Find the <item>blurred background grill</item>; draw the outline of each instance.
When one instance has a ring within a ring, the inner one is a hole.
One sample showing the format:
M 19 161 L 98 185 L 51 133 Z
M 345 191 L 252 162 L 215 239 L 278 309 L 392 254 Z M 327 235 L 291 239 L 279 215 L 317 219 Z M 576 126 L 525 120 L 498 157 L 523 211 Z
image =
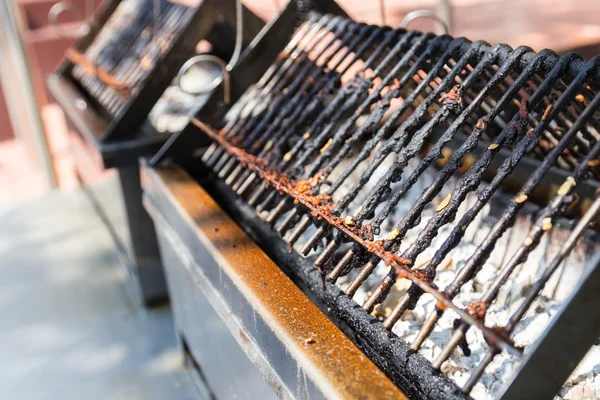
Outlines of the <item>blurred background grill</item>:
M 65 57 L 57 72 L 48 78 L 48 88 L 66 115 L 70 129 L 70 138 L 77 176 L 114 239 L 127 274 L 129 286 L 140 304 L 157 304 L 168 298 L 152 221 L 142 207 L 138 157 L 152 155 L 167 139 L 172 132 L 184 126 L 192 113 L 206 101 L 208 93 L 187 93 L 177 76 L 180 69 L 191 57 L 201 54 L 217 59 L 230 59 L 236 50 L 236 2 L 210 0 L 199 3 L 181 3 L 163 0 L 106 1 L 96 12 L 87 33 L 66 51 Z M 224 72 L 221 66 L 214 62 L 195 65 L 189 71 L 198 87 L 206 87 L 216 80 L 222 79 Z M 240 51 L 259 33 L 265 23 L 242 6 Z

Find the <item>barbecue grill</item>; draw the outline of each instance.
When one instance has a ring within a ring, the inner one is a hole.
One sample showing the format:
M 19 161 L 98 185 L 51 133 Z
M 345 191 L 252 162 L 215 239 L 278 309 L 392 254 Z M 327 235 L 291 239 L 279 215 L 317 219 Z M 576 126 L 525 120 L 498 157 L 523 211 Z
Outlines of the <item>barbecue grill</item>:
M 182 347 L 200 375 L 207 372 L 202 347 L 211 335 L 199 331 L 194 303 L 210 304 L 277 393 L 306 398 L 304 390 L 321 397 L 355 396 L 341 389 L 349 375 L 369 388 L 358 396 L 387 398 L 387 380 L 375 374 L 371 362 L 410 398 L 551 398 L 561 391 L 571 373 L 600 336 L 600 315 L 596 305 L 600 279 L 597 225 L 600 202 L 598 194 L 600 105 L 600 58 L 585 60 L 573 52 L 560 57 L 552 51 L 509 46 L 358 23 L 336 13 L 304 8 L 292 38 L 273 64 L 226 112 L 198 114 L 187 128 L 168 142 L 142 172 L 146 206 L 155 221 L 167 272 Z M 334 346 L 339 331 L 333 327 L 331 351 L 327 352 L 330 330 L 299 339 L 288 325 L 306 327 L 316 317 L 293 304 L 304 304 L 304 294 L 291 294 L 268 281 L 274 261 L 348 338 L 371 360 L 362 367 L 347 363 L 344 352 Z M 275 311 L 268 301 L 283 305 Z M 341 374 L 330 364 L 343 365 Z M 204 384 L 215 381 L 205 375 Z
M 188 94 L 178 89 L 177 72 L 194 53 L 199 42 L 207 41 L 210 59 L 230 59 L 236 47 L 236 2 L 209 0 L 197 5 L 165 0 L 106 1 L 97 11 L 90 25 L 89 33 L 81 38 L 67 53 L 56 73 L 47 80 L 49 89 L 66 114 L 72 131 L 71 140 L 78 174 L 96 208 L 116 241 L 135 297 L 142 303 L 148 304 L 166 300 L 166 290 L 152 222 L 142 207 L 139 177 L 138 157 L 151 155 L 162 145 L 171 133 L 168 129 L 160 128 L 158 119 L 148 116 L 158 117 L 175 109 L 180 111 L 180 119 L 201 106 L 206 95 Z M 263 26 L 263 22 L 248 10 L 242 8 L 243 45 L 247 45 Z M 213 62 L 196 67 L 211 79 L 220 77 L 222 70 Z M 152 110 L 157 103 L 162 105 L 160 109 Z

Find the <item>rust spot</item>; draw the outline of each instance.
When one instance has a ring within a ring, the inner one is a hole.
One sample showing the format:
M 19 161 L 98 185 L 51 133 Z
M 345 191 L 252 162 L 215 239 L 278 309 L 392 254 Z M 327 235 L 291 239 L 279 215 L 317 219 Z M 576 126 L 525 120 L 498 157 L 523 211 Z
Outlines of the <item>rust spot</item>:
M 488 148 L 490 150 L 494 150 L 498 148 L 500 146 L 496 143 L 491 144 Z
M 544 139 L 540 139 L 538 142 L 539 147 L 545 150 L 551 150 L 554 146 L 555 145 L 551 143 Z
M 480 320 L 484 320 L 487 310 L 487 306 L 485 302 L 481 301 L 477 301 L 472 303 L 464 310 L 468 313 L 474 317 Z
M 85 55 L 71 48 L 66 51 L 65 55 L 72 63 L 81 67 L 84 73 L 89 76 L 98 78 L 101 81 L 106 85 L 114 89 L 124 96 L 129 96 L 129 92 L 128 85 L 120 81 L 115 77 L 99 67 L 96 67 L 92 61 L 88 59 Z
M 586 106 L 588 105 L 586 100 L 584 96 L 582 94 L 578 94 L 575 98 L 576 100 Z
M 432 282 L 434 277 L 430 270 L 429 271 L 426 267 L 421 269 L 417 269 L 413 270 L 413 274 L 420 280 L 424 282 L 430 283 Z
M 441 311 L 445 311 L 447 309 L 446 305 L 442 302 L 441 301 L 437 301 L 436 306 L 437 309 Z
M 460 91 L 461 87 L 461 85 L 455 85 L 449 92 L 442 95 L 439 100 L 443 105 L 454 105 L 462 103 L 462 98 L 458 92 Z
M 363 233 L 363 237 L 367 240 L 371 241 L 375 239 L 374 238 L 373 230 L 370 224 L 365 224 L 361 229 Z
M 553 108 L 553 105 L 548 105 L 544 112 L 544 113 L 542 117 L 542 121 L 546 121 L 548 118 Z
M 483 117 L 479 119 L 476 125 L 476 129 L 480 130 L 484 130 L 489 122 L 489 120 L 487 117 Z

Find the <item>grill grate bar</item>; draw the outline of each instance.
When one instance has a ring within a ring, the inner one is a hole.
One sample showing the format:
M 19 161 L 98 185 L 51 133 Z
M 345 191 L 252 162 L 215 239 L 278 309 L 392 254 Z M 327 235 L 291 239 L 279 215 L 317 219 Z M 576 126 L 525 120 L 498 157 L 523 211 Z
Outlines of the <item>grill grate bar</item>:
M 538 295 L 583 235 L 589 226 L 596 218 L 600 213 L 600 196 L 595 201 L 573 230 L 571 234 L 561 249 L 559 253 L 545 270 L 541 278 L 535 282 L 528 292 L 522 304 L 516 312 L 512 316 L 509 323 L 505 328 L 507 334 L 511 334 L 516 326 L 531 306 Z M 463 388 L 466 393 L 469 393 L 485 371 L 485 369 L 499 352 L 496 347 L 490 347 L 484 358 L 471 375 Z M 543 231 L 544 221 L 543 218 L 536 226 L 535 232 Z M 564 196 L 556 203 L 562 203 L 566 196 Z
M 290 170 L 297 170 L 316 151 L 320 152 L 303 177 L 313 176 L 321 165 L 322 161 L 331 156 L 333 150 L 344 141 L 342 149 L 337 152 L 338 156 L 333 158 L 329 165 L 319 172 L 320 181 L 316 185 L 321 185 L 330 173 L 339 163 L 344 155 L 348 154 L 352 145 L 373 128 L 382 118 L 392 99 L 399 96 L 399 90 L 391 90 L 387 92 L 374 108 L 367 121 L 349 138 L 345 137 L 353 124 L 357 121 L 363 111 L 374 103 L 388 82 L 393 79 L 400 67 L 404 67 L 412 55 L 423 45 L 425 40 L 429 40 L 431 36 L 423 35 L 403 58 L 392 72 L 372 93 L 363 103 L 356 107 L 357 99 L 361 89 L 360 83 L 356 87 L 351 87 L 354 91 L 354 96 L 347 102 L 356 108 L 352 118 L 343 124 L 331 139 L 331 142 L 327 143 L 327 139 L 331 132 L 328 128 L 323 129 L 312 143 L 306 146 L 305 152 L 301 154 L 296 163 Z M 396 85 L 396 87 L 407 82 L 424 57 L 421 57 L 401 78 Z M 401 115 L 412 104 L 408 100 L 404 103 L 407 107 L 400 108 L 390 120 Z M 409 32 L 400 40 L 395 48 L 405 45 L 413 34 Z M 384 136 L 391 125 L 391 121 L 378 132 L 379 137 Z M 333 117 L 331 126 L 341 118 L 342 112 L 340 111 Z M 326 195 L 330 196 L 340 184 L 334 183 Z M 371 148 L 378 142 L 372 141 L 367 143 L 365 149 Z M 355 163 L 346 170 L 353 171 L 359 163 Z M 372 80 L 364 83 L 365 88 L 372 84 Z M 294 238 L 303 230 L 297 229 Z M 308 134 L 311 135 L 312 128 Z M 303 223 L 300 227 L 307 225 Z M 342 182 L 343 178 L 337 181 Z M 415 91 L 415 96 L 419 92 Z M 290 240 L 291 244 L 295 240 Z M 313 247 L 306 245 L 307 248 Z M 293 156 L 292 152 L 288 153 Z
M 423 35 L 404 56 L 367 99 L 357 107 L 352 117 L 346 120 L 339 129 L 327 143 L 328 148 L 321 147 L 320 154 L 304 176 L 312 176 L 311 171 L 316 171 L 321 160 L 330 156 L 330 149 L 338 148 L 340 144 L 344 143 L 343 147 L 338 154 L 347 153 L 351 146 L 369 129 L 381 119 L 391 100 L 399 95 L 398 90 L 390 90 L 381 96 L 381 90 L 397 75 L 399 70 L 407 65 L 408 61 L 415 53 L 416 49 L 420 48 L 431 36 Z M 382 97 L 380 102 L 363 125 L 349 138 L 347 137 L 351 126 L 360 118 L 361 110 L 366 109 L 380 97 Z M 305 158 L 309 155 L 314 153 L 317 146 L 325 146 L 324 142 L 330 132 L 329 130 L 323 129 L 313 145 L 306 149 L 299 159 Z M 410 32 L 396 45 L 382 64 L 396 55 L 396 50 L 403 48 L 411 37 Z M 283 160 L 276 168 L 282 170 L 286 167 L 287 161 L 294 156 L 293 149 L 283 156 Z M 281 209 L 288 204 L 284 198 L 273 211 Z M 354 107 L 358 96 L 354 95 L 346 104 L 351 103 Z M 336 122 L 341 118 L 339 112 L 331 119 Z M 280 158 L 275 150 L 270 156 L 275 159 Z M 320 172 L 321 179 L 327 178 L 327 172 Z M 271 213 L 268 219 L 274 219 L 278 213 Z M 307 141 L 304 139 L 299 142 L 298 148 Z M 408 73 L 403 75 L 403 79 L 409 77 Z M 282 143 L 280 140 L 277 144 L 281 147 Z M 309 139 L 312 131 L 308 130 Z M 292 132 L 291 128 L 286 132 Z M 401 84 L 400 80 L 397 85 Z
M 522 195 L 529 196 L 533 189 L 550 169 L 553 163 L 567 146 L 572 138 L 593 116 L 594 110 L 600 106 L 600 101 L 597 95 L 591 105 L 586 109 L 568 132 L 563 136 L 559 145 L 552 150 L 549 156 L 539 168 L 533 172 L 519 195 L 513 199 L 512 208 L 508 210 L 506 217 L 497 223 L 492 229 L 486 240 L 480 246 L 477 253 L 472 257 L 450 285 L 445 290 L 446 295 L 453 299 L 467 280 L 474 276 L 487 258 L 501 236 L 513 222 L 516 215 L 523 203 L 518 201 Z M 499 186 L 499 181 L 496 185 L 492 184 L 479 196 L 478 200 L 469 211 L 465 214 L 439 250 L 437 252 L 427 268 L 436 268 L 464 235 L 462 227 L 472 222 L 476 215 L 482 208 L 485 202 L 491 195 L 491 191 Z M 443 313 L 443 309 L 437 309 L 432 313 L 413 344 L 413 349 L 417 350 L 432 330 L 435 322 Z M 583 169 L 575 178 L 577 182 L 581 181 L 590 169 L 589 162 L 597 157 L 597 152 L 593 150 L 599 146 L 597 142 L 595 147 L 588 155 L 580 165 Z M 499 283 L 493 286 L 496 294 L 512 270 L 506 269 L 499 276 Z M 549 215 L 543 218 L 551 218 L 545 221 L 545 227 L 550 226 L 554 216 Z M 493 298 L 485 301 L 489 305 Z M 515 259 L 520 263 L 523 259 Z
M 229 140 L 248 132 L 259 124 L 259 120 L 269 103 L 273 98 L 277 99 L 276 106 L 281 107 L 284 97 L 289 100 L 289 94 L 298 89 L 303 82 L 300 78 L 292 79 L 298 74 L 298 70 L 304 65 L 303 73 L 307 74 L 314 65 L 306 63 L 309 54 L 324 37 L 337 27 L 335 35 L 323 49 L 320 55 L 330 46 L 334 43 L 337 36 L 341 34 L 346 25 L 338 25 L 340 18 L 325 15 L 318 23 L 314 25 L 300 44 L 293 52 L 289 58 L 285 52 L 278 58 L 285 61 L 273 79 L 269 81 L 260 93 L 256 103 L 251 96 L 244 99 L 256 107 L 248 120 L 233 119 L 224 130 Z M 223 164 L 230 158 L 222 151 L 218 151 L 207 162 L 210 167 L 218 160 Z M 278 98 L 276 95 L 289 86 L 288 92 L 282 97 Z M 270 118 L 276 113 L 272 111 L 264 118 Z M 266 126 L 267 122 L 262 123 L 262 129 Z M 230 170 L 225 170 L 223 174 L 228 174 Z

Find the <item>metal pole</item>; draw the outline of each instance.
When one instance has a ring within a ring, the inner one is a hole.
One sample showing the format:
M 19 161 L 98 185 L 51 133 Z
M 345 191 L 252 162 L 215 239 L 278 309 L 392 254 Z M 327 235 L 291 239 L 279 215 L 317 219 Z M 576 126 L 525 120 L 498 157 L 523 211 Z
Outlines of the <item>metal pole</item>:
M 451 33 L 453 28 L 452 13 L 452 8 L 449 0 L 439 0 L 436 8 L 436 12 L 445 23 L 448 28 L 447 33 Z M 436 32 L 439 34 L 443 33 L 440 29 Z
M 0 60 L 0 79 L 4 88 L 4 92 L 12 126 L 17 137 L 22 140 L 25 135 L 32 138 L 38 163 L 42 170 L 46 184 L 49 189 L 54 189 L 57 185 L 50 154 L 37 102 L 30 72 L 30 65 L 22 38 L 24 32 L 22 16 L 15 0 L 0 0 Z

